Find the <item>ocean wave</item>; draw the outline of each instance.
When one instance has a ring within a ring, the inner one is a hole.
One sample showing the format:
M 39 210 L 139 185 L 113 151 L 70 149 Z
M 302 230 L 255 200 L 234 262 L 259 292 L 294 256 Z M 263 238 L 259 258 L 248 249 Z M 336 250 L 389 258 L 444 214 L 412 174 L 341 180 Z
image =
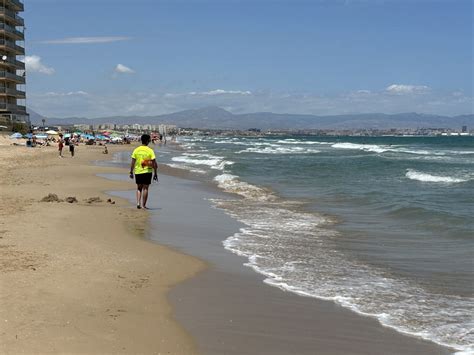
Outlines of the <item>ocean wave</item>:
M 294 147 L 290 148 L 277 146 L 273 147 L 268 147 L 261 147 L 263 148 L 255 147 L 251 147 L 241 151 L 237 151 L 236 154 L 248 153 L 269 154 L 313 154 L 320 153 L 320 150 L 315 149 L 298 147 Z
M 223 241 L 224 248 L 248 259 L 245 265 L 266 276 L 264 283 L 301 295 L 329 300 L 363 315 L 375 317 L 385 326 L 462 351 L 472 350 L 471 346 L 473 334 L 469 333 L 471 323 L 470 310 L 473 306 L 473 299 L 447 295 L 435 295 L 406 280 L 394 278 L 375 267 L 360 263 L 334 248 L 328 241 L 337 237 L 337 232 L 327 228 L 327 220 L 320 215 L 287 208 L 275 202 L 265 203 L 258 202 L 221 200 L 215 202 L 229 214 L 247 226 Z
M 389 150 L 389 146 L 374 145 L 366 144 L 344 143 L 336 143 L 331 145 L 333 148 L 344 149 L 361 150 L 370 152 L 383 153 Z
M 334 144 L 333 142 L 329 142 L 311 141 L 307 141 L 292 139 L 288 139 L 284 140 L 279 140 L 276 142 L 280 144 L 299 145 L 330 145 Z
M 200 154 L 188 153 L 180 156 L 174 157 L 171 160 L 175 162 L 179 162 L 187 164 L 198 165 L 204 165 L 208 166 L 212 169 L 219 170 L 223 170 L 228 165 L 234 164 L 234 162 L 225 160 L 223 157 L 215 156 L 207 154 Z
M 214 178 L 220 188 L 227 192 L 237 194 L 250 200 L 267 201 L 275 200 L 275 196 L 267 190 L 247 183 L 239 180 L 237 176 L 230 174 L 221 174 Z
M 170 163 L 172 164 L 164 164 L 172 168 L 186 170 L 197 173 L 201 174 L 205 174 L 208 173 L 204 170 L 191 167 L 187 165 L 174 164 Z
M 413 155 L 420 155 L 426 157 L 453 157 L 457 156 L 470 155 L 474 154 L 474 151 L 445 150 L 441 150 L 431 149 L 430 150 L 424 149 L 409 148 L 401 146 L 393 145 L 360 144 L 344 142 L 331 144 L 331 147 L 341 149 L 362 150 L 362 151 L 379 153 L 379 154 L 388 152 L 395 153 L 399 153 Z
M 218 140 L 220 141 L 215 141 L 212 143 L 217 144 L 225 144 L 242 145 L 247 145 L 247 143 L 242 141 L 223 140 Z
M 468 179 L 463 179 L 454 177 L 446 176 L 431 175 L 431 174 L 420 172 L 412 169 L 408 169 L 406 173 L 406 177 L 412 180 L 415 180 L 423 182 L 447 183 L 459 183 L 469 181 Z

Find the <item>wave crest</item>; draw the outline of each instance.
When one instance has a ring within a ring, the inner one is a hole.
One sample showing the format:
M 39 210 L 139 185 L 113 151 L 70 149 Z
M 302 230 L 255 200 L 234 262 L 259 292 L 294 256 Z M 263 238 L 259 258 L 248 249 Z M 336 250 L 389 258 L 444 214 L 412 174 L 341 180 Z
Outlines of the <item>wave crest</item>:
M 406 173 L 406 177 L 412 180 L 415 180 L 423 182 L 449 183 L 459 183 L 469 181 L 466 179 L 464 179 L 447 176 L 443 176 L 433 175 L 417 171 L 412 169 L 408 169 Z

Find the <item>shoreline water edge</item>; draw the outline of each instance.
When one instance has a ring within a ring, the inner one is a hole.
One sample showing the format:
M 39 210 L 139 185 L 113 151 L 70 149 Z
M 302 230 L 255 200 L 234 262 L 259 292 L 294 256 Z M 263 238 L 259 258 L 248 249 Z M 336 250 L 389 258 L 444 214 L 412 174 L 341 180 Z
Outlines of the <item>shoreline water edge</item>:
M 211 198 L 212 204 L 245 225 L 223 242 L 225 248 L 247 259 L 245 264 L 264 276 L 263 282 L 300 295 L 330 300 L 359 314 L 376 318 L 380 324 L 402 333 L 455 349 L 460 353 L 472 352 L 472 335 L 469 331 L 472 305 L 472 222 L 467 211 L 472 210 L 472 196 L 474 143 L 473 139 L 425 138 L 407 139 L 390 137 L 368 138 L 313 138 L 277 137 L 273 139 L 257 139 L 237 137 L 190 137 L 183 140 L 183 149 L 167 161 L 170 166 L 190 171 L 199 179 L 217 186 L 239 198 Z M 335 194 L 329 198 L 305 181 L 305 165 L 322 175 L 329 175 L 328 181 L 317 175 L 315 180 L 328 189 L 340 189 L 346 195 Z M 383 212 L 388 202 L 389 214 L 367 209 L 364 205 L 374 205 Z M 355 190 L 357 204 L 346 202 Z M 348 176 L 352 179 L 341 180 L 335 173 Z M 405 179 L 395 176 L 406 171 Z M 316 200 L 309 199 L 311 194 L 319 195 Z M 369 237 L 360 238 L 362 233 L 367 233 Z M 361 221 L 350 221 L 353 216 Z M 418 212 L 423 205 L 426 211 Z M 341 216 L 350 222 L 340 221 Z M 369 188 L 363 185 L 369 180 Z M 380 258 L 373 263 L 371 258 Z M 395 222 L 393 210 L 397 213 Z
M 223 259 L 229 260 L 230 256 L 223 253 L 217 249 L 212 249 L 218 244 L 222 249 L 222 240 L 226 249 L 233 249 L 228 246 L 230 244 L 235 236 L 240 234 L 243 230 L 245 233 L 245 225 L 249 225 L 246 223 L 242 224 L 241 216 L 236 216 L 228 212 L 230 211 L 222 207 L 222 205 L 233 203 L 234 199 L 228 196 L 236 196 L 236 194 L 242 196 L 255 198 L 255 196 L 260 197 L 263 190 L 249 184 L 237 180 L 237 177 L 231 175 L 230 179 L 234 181 L 232 181 L 231 189 L 226 189 L 226 192 L 231 192 L 234 194 L 228 195 L 222 194 L 222 192 L 218 193 L 214 195 L 203 197 L 201 195 L 201 199 L 206 199 L 208 204 L 217 208 L 221 211 L 226 211 L 226 214 L 241 221 L 233 224 L 233 225 L 234 231 L 224 230 L 223 231 L 222 227 L 217 228 L 222 233 L 218 236 L 214 236 L 215 240 L 209 241 L 213 238 L 201 238 L 203 243 L 212 250 L 203 250 L 194 239 L 192 242 L 191 239 L 185 240 L 185 238 L 181 238 L 184 240 L 168 239 L 158 232 L 158 236 L 155 240 L 159 243 L 164 243 L 172 247 L 185 252 L 192 255 L 197 256 L 211 263 L 215 267 L 222 270 L 221 266 L 229 262 Z M 215 187 L 214 183 L 217 182 L 218 186 L 222 187 L 219 180 L 222 179 L 222 175 L 227 179 L 229 174 L 220 174 L 219 176 L 219 170 L 218 173 L 213 179 L 212 177 L 213 182 L 208 179 L 203 179 L 203 171 L 202 167 L 208 165 L 213 165 L 213 170 L 215 165 L 218 171 L 219 169 L 226 165 L 226 161 L 224 163 L 222 157 L 210 156 L 210 152 L 204 153 L 205 157 L 204 162 L 199 164 L 191 164 L 187 166 L 183 167 L 183 166 L 180 167 L 176 165 L 176 161 L 187 159 L 189 164 L 189 157 L 196 159 L 203 159 L 203 157 L 196 153 L 187 149 L 186 150 L 186 146 L 172 146 L 171 150 L 167 148 L 163 149 L 159 148 L 161 156 L 157 159 L 159 159 L 161 164 L 163 164 L 163 158 L 166 157 L 165 161 L 165 165 L 160 165 L 161 173 L 164 169 L 166 174 L 179 177 L 180 179 L 184 177 L 188 181 L 192 180 L 201 182 L 200 188 L 207 190 L 217 191 Z M 183 308 L 181 303 L 175 302 L 177 306 L 177 313 L 179 317 L 183 320 L 187 319 L 188 323 L 188 327 L 191 331 L 191 333 L 200 332 L 201 342 L 201 348 L 206 349 L 205 353 L 218 353 L 224 350 L 220 347 L 218 351 L 214 348 L 208 344 L 203 345 L 203 341 L 205 343 L 213 342 L 205 335 L 203 335 L 203 325 L 196 324 L 196 320 L 194 320 L 199 318 L 195 311 L 192 311 L 193 317 L 189 317 L 189 311 L 186 316 L 185 312 L 180 312 L 180 309 Z M 307 339 L 306 343 L 302 344 L 300 338 L 301 351 L 306 347 L 306 348 L 310 354 L 312 348 L 314 351 L 314 346 L 317 346 L 318 340 L 314 337 L 313 341 Z M 413 334 L 413 332 L 404 332 L 403 330 L 396 327 L 390 327 L 398 330 L 399 334 L 404 333 L 413 339 L 420 338 L 420 339 L 433 340 L 425 337 L 424 334 Z M 159 228 L 163 229 L 163 226 L 166 225 L 166 221 L 163 215 L 167 215 L 164 211 L 160 211 L 156 214 L 161 214 L 162 218 L 156 217 L 156 224 L 160 226 Z M 290 290 L 297 294 L 304 296 L 312 296 L 311 294 L 307 294 L 302 292 L 298 292 L 298 290 L 291 290 L 292 287 L 282 287 L 279 285 L 275 285 L 285 291 Z M 265 272 L 260 272 L 266 276 L 265 278 L 262 278 L 260 282 L 264 282 L 269 284 L 273 284 L 272 279 L 274 275 L 269 275 Z M 442 347 L 438 348 L 437 353 L 450 353 L 449 347 L 453 353 L 454 349 L 448 346 L 442 350 Z M 324 352 L 337 353 L 343 353 L 349 349 L 342 350 L 338 352 L 336 347 L 333 348 L 335 349 L 325 348 Z M 233 335 L 227 336 L 226 340 L 226 344 L 230 345 L 235 337 L 236 333 L 234 331 Z M 234 266 L 231 272 L 232 275 L 234 275 L 238 266 L 235 265 L 241 265 L 244 263 L 244 260 L 239 260 Z M 193 294 L 193 290 L 188 287 L 179 285 L 177 289 L 181 288 L 186 290 L 185 294 Z M 209 214 L 201 216 L 204 218 L 211 219 L 217 226 L 220 225 L 219 221 L 211 218 Z M 396 345 L 390 349 L 384 349 L 385 353 L 390 353 L 392 351 L 395 353 L 401 349 L 397 350 Z M 367 347 L 362 346 L 359 353 L 366 353 L 370 349 L 370 345 L 365 346 Z M 197 231 L 199 231 L 199 222 L 195 222 L 194 226 L 187 226 L 190 228 L 196 228 Z M 252 351 L 246 352 L 241 349 L 235 352 L 236 354 L 241 353 L 252 353 Z M 252 259 L 249 264 L 245 262 L 246 266 L 252 266 L 258 272 L 259 270 L 252 265 Z M 185 283 L 191 284 L 199 288 L 196 283 L 191 280 Z M 257 340 L 254 344 L 257 348 L 263 346 Z M 200 275 L 195 279 L 201 279 L 201 281 L 207 277 Z M 204 322 L 210 322 L 205 316 L 200 320 Z M 161 200 L 163 191 L 159 194 L 155 196 Z M 207 302 L 204 300 L 211 297 L 207 292 L 203 302 Z M 248 205 L 244 207 L 247 208 L 253 213 L 254 211 Z M 167 202 L 174 197 L 167 195 Z M 381 327 L 384 325 L 387 326 L 387 324 L 380 323 L 376 326 Z M 265 199 L 268 199 L 268 191 L 263 192 L 266 194 Z M 372 314 L 365 314 L 362 312 L 356 312 L 366 316 Z M 214 328 L 212 333 L 214 334 L 219 330 Z M 231 236 L 223 241 L 226 234 Z M 288 218 L 290 224 L 292 218 L 291 214 Z M 178 223 L 176 223 L 173 228 L 179 228 Z M 177 297 L 182 300 L 183 293 Z M 235 253 L 248 257 L 243 253 L 239 253 L 240 252 Z M 180 183 L 179 183 L 181 189 L 185 185 Z M 181 199 L 185 200 L 187 196 L 182 196 Z M 416 353 L 424 350 L 421 349 L 417 349 Z M 173 189 L 174 193 L 178 196 L 180 195 Z M 199 298 L 199 295 L 194 294 L 195 298 Z M 276 197 L 271 197 L 272 201 L 274 201 Z M 184 216 L 184 218 L 193 217 L 191 216 Z M 207 271 L 203 274 L 209 274 L 209 271 Z M 222 222 L 225 223 L 230 223 L 232 226 L 232 222 Z M 167 230 L 169 231 L 171 227 L 168 226 Z M 352 347 L 351 351 L 358 352 L 354 351 L 354 347 Z M 324 297 L 317 297 L 320 299 L 324 299 Z M 212 289 L 212 284 L 208 286 Z M 212 232 L 208 231 L 209 234 L 213 234 Z M 212 313 L 213 310 L 207 310 Z M 373 329 L 367 331 L 370 333 Z M 279 353 L 284 353 L 286 352 L 281 352 L 281 348 Z M 261 348 L 260 351 L 264 350 L 264 348 Z M 214 247 L 210 247 L 212 243 Z M 380 343 L 376 345 L 380 347 Z M 274 349 L 278 351 L 278 347 Z M 405 350 L 405 354 L 408 351 L 408 350 Z M 390 343 L 388 340 L 386 344 Z M 174 294 L 175 290 L 171 293 Z M 248 200 L 244 202 L 248 203 Z M 152 214 L 155 211 L 151 211 Z M 263 216 L 257 216 L 260 218 Z M 214 271 L 210 271 L 211 274 Z M 289 306 L 287 304 L 283 306 Z M 211 333 L 209 330 L 207 333 Z M 300 352 L 304 354 L 304 351 Z M 427 353 L 431 353 L 428 350 Z M 221 292 L 222 290 L 216 291 Z M 220 218 L 225 218 L 221 216 Z M 195 326 L 192 325 L 193 322 Z M 415 344 L 417 341 L 415 339 Z M 196 239 L 201 239 L 197 238 L 193 238 Z M 423 344 L 423 341 L 420 342 Z M 240 271 L 236 273 L 240 273 Z M 214 275 L 216 277 L 215 272 Z M 206 339 L 205 341 L 202 339 Z M 395 344 L 391 344 L 392 346 Z

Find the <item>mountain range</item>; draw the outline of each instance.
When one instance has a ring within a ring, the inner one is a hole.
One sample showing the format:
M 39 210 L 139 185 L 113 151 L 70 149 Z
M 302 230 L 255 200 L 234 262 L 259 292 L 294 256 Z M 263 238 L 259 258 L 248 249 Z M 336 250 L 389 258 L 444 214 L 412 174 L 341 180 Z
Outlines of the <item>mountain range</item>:
M 271 129 L 349 129 L 432 128 L 452 128 L 459 129 L 463 126 L 474 127 L 474 114 L 454 116 L 448 116 L 414 113 L 387 114 L 379 113 L 354 114 L 322 116 L 303 114 L 280 114 L 268 112 L 263 112 L 239 114 L 234 114 L 219 107 L 212 106 L 196 109 L 186 110 L 173 113 L 153 116 L 115 116 L 96 118 L 73 117 L 69 118 L 47 118 L 29 109 L 32 124 L 41 125 L 41 119 L 46 118 L 46 125 L 58 125 L 87 124 L 92 125 L 109 123 L 118 124 L 173 124 L 183 128 L 224 129 L 245 129 L 256 128 L 264 130 Z

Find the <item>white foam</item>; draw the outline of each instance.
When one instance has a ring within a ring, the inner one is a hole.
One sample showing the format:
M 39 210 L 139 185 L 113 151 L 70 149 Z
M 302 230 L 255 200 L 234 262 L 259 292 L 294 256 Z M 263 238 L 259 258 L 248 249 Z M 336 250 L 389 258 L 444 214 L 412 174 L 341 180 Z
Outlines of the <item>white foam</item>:
M 460 351 L 469 351 L 472 337 L 469 332 L 471 319 L 468 310 L 472 308 L 472 299 L 446 295 L 434 295 L 407 280 L 392 278 L 383 271 L 351 259 L 344 253 L 334 249 L 330 240 L 337 237 L 337 233 L 324 227 L 327 221 L 320 216 L 282 205 L 276 201 L 264 202 L 248 200 L 244 201 L 214 200 L 220 207 L 247 226 L 222 242 L 225 248 L 248 259 L 245 265 L 266 276 L 265 283 L 296 294 L 333 301 L 360 314 L 377 318 L 382 325 L 393 328 L 400 332 L 432 341 L 441 345 L 453 347 Z
M 334 148 L 342 149 L 361 150 L 370 152 L 383 153 L 391 149 L 386 146 L 374 145 L 365 144 L 345 143 L 336 143 L 331 145 Z
M 415 180 L 423 182 L 447 183 L 459 183 L 469 181 L 466 179 L 464 179 L 447 176 L 442 176 L 432 175 L 414 170 L 412 169 L 408 169 L 406 173 L 406 177 L 412 180 Z
M 165 164 L 168 165 L 170 167 L 179 169 L 186 170 L 197 173 L 202 174 L 206 174 L 207 172 L 201 169 L 194 168 L 186 165 L 172 164 Z
M 251 147 L 241 151 L 237 151 L 236 154 L 248 153 L 269 154 L 313 154 L 320 153 L 320 150 L 298 147 L 292 147 L 290 148 L 277 146 L 275 147 L 262 147 L 264 148 L 256 147 Z
M 255 200 L 267 201 L 275 199 L 275 196 L 268 191 L 262 188 L 240 181 L 237 176 L 230 174 L 222 174 L 215 177 L 214 179 L 218 184 L 218 186 L 227 192 L 234 193 L 244 197 L 248 199 Z
M 280 144 L 297 145 L 331 145 L 335 143 L 331 142 L 327 142 L 313 141 L 308 141 L 291 139 L 288 139 L 284 140 L 279 140 L 276 142 Z
M 335 143 L 331 145 L 334 148 L 342 149 L 361 150 L 363 151 L 379 153 L 379 154 L 387 152 L 400 153 L 413 155 L 430 156 L 444 156 L 469 155 L 474 153 L 474 152 L 470 151 L 437 150 L 432 149 L 432 150 L 408 148 L 402 146 L 390 145 L 359 144 L 354 143 L 343 142 L 339 143 Z
M 173 157 L 171 160 L 175 162 L 179 162 L 184 163 L 195 165 L 205 165 L 211 167 L 211 169 L 220 170 L 224 170 L 225 166 L 234 164 L 234 162 L 225 160 L 221 157 L 214 156 L 206 154 L 198 154 L 188 153 L 181 156 Z

